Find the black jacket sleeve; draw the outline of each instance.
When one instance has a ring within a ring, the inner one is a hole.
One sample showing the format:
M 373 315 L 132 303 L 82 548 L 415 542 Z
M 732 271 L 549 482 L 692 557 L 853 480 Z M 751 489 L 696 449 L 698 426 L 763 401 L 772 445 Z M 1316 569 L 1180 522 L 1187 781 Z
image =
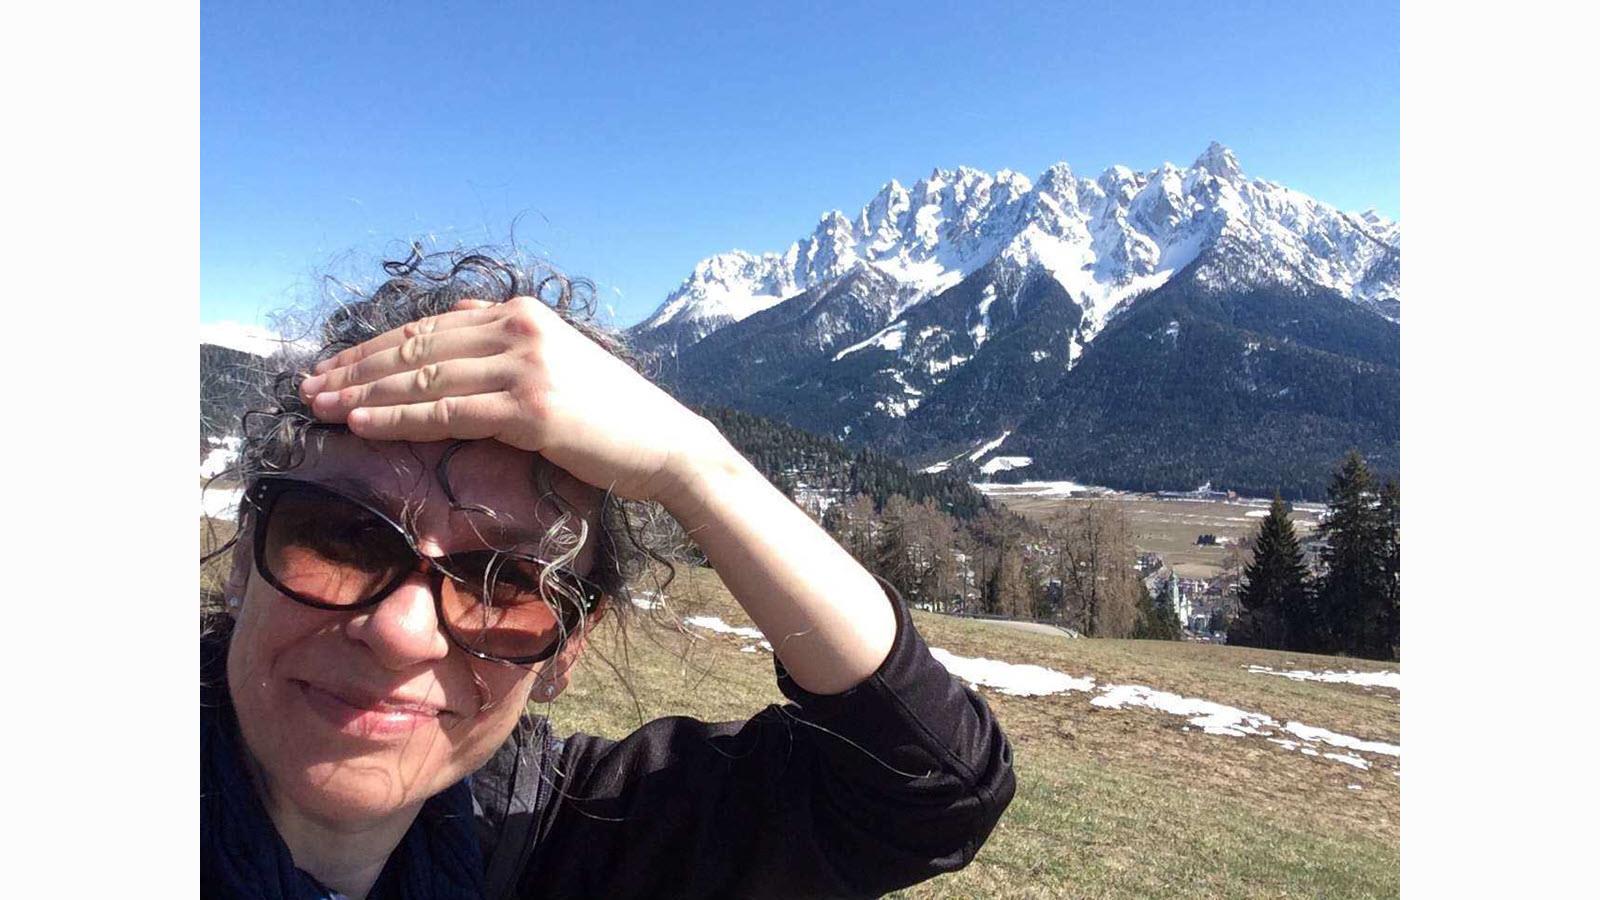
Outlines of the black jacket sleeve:
M 1010 748 L 986 703 L 949 674 L 929 653 L 897 591 L 885 584 L 899 624 L 893 648 L 879 670 L 855 688 L 834 696 L 813 695 L 797 686 L 775 659 L 780 691 L 792 702 L 768 707 L 747 722 L 714 724 L 681 717 L 654 720 L 619 742 L 579 734 L 569 738 L 550 772 L 556 789 L 542 821 L 538 844 L 519 886 L 526 897 L 874 897 L 970 863 L 1015 792 Z

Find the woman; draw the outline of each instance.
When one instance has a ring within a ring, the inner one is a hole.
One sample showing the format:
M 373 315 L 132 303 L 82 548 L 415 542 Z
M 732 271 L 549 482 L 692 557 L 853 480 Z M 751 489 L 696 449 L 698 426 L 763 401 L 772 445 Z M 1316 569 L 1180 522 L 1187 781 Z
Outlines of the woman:
M 873 896 L 967 864 L 1014 793 L 1009 747 L 985 704 L 933 661 L 895 591 L 877 582 L 701 419 L 639 375 L 574 307 L 572 285 L 558 277 L 534 285 L 514 265 L 461 255 L 436 272 L 420 257 L 390 267 L 386 284 L 327 318 L 317 360 L 278 376 L 272 409 L 248 416 L 240 473 L 247 485 L 227 588 L 227 616 L 207 643 L 202 756 L 202 883 L 207 896 L 314 897 L 552 897 Z M 643 547 L 628 513 L 658 503 L 682 525 L 774 647 L 779 688 L 791 700 L 740 724 L 658 719 L 618 742 L 578 734 L 559 741 L 527 707 L 559 696 L 595 622 L 628 606 L 616 602 Z

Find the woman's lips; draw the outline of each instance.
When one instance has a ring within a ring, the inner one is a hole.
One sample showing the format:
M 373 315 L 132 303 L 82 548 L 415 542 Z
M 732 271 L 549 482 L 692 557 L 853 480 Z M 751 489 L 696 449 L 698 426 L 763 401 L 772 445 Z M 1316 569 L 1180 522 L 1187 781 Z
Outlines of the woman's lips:
M 324 687 L 301 681 L 294 681 L 311 710 L 342 732 L 362 738 L 384 739 L 411 735 L 437 721 L 445 712 L 437 706 L 425 702 L 399 698 L 371 698 L 340 688 Z

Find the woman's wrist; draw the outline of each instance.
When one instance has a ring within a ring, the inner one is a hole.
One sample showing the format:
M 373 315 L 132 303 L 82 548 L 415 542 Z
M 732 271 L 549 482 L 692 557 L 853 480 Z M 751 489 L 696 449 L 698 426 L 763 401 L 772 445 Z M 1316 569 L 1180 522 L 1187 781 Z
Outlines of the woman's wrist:
M 661 474 L 659 485 L 653 496 L 684 528 L 691 531 L 705 524 L 708 498 L 716 492 L 729 489 L 751 476 L 761 477 L 754 468 L 709 420 L 696 416 L 693 424 L 680 439 L 680 446 L 675 448 L 670 461 Z

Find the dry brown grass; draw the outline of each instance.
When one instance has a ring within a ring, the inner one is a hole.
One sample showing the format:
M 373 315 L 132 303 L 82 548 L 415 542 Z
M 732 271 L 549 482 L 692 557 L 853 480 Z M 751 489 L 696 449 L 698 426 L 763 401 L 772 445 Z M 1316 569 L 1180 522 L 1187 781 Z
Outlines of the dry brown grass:
M 1331 759 L 1306 757 L 1259 739 L 1206 735 L 1174 716 L 1143 709 L 1109 710 L 1093 707 L 1084 693 L 1020 699 L 980 688 L 1014 743 L 1019 795 L 976 861 L 967 869 L 903 892 L 906 897 L 1393 896 L 1398 892 L 1399 788 L 1394 759 L 1367 753 L 1373 768 L 1363 772 Z M 1364 738 L 1399 743 L 1398 697 L 1395 691 L 1296 681 L 1246 672 L 1249 663 L 1285 668 L 1376 670 L 1383 666 L 1369 662 L 1210 645 L 1163 642 L 1076 640 L 918 612 L 914 619 L 929 643 L 962 655 L 1041 665 L 1107 683 L 1137 683 Z M 678 713 L 713 720 L 742 719 L 781 697 L 775 688 L 770 654 L 739 652 L 749 641 L 690 629 L 687 635 L 652 623 L 635 623 L 625 670 L 642 703 L 637 713 L 616 674 L 600 659 L 587 659 L 566 695 L 548 710 L 558 729 L 620 737 L 650 718 Z M 732 625 L 750 624 L 712 572 L 686 572 L 695 611 L 719 616 Z M 621 664 L 614 630 L 596 648 Z

